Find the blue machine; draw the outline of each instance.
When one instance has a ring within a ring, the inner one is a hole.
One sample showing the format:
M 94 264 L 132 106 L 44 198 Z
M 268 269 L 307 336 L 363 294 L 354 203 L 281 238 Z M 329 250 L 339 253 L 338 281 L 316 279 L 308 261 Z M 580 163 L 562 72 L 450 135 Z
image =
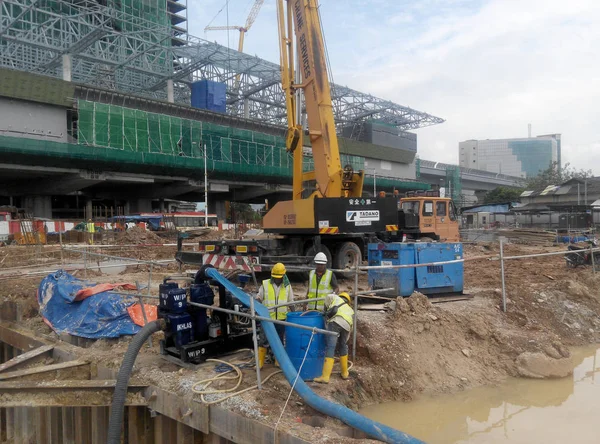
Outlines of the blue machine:
M 301 378 L 308 380 L 321 376 L 325 354 L 325 342 L 324 335 L 320 334 L 315 334 L 309 348 L 308 347 L 312 333 L 309 331 L 296 328 L 289 326 L 285 326 L 285 332 L 286 342 L 285 349 L 292 363 L 298 372 L 306 353 L 306 359 L 303 364 L 300 373 Z M 322 314 L 314 311 L 308 312 L 288 312 L 286 321 L 291 323 L 324 329 L 324 318 Z
M 415 290 L 425 294 L 463 293 L 464 284 L 464 264 L 461 262 L 452 264 L 433 265 L 410 268 L 382 269 L 369 270 L 368 275 L 369 283 L 372 289 L 393 288 L 395 289 L 381 295 L 409 297 Z M 463 249 L 461 243 L 381 243 L 377 244 L 369 244 L 368 257 L 369 266 L 424 264 L 451 261 L 463 258 Z
M 165 339 L 161 341 L 161 353 L 184 363 L 199 363 L 211 357 L 230 352 L 242 348 L 248 348 L 252 346 L 252 325 L 250 320 L 225 313 L 212 310 L 208 317 L 207 308 L 194 305 L 191 303 L 213 306 L 215 301 L 215 292 L 209 283 L 203 280 L 198 280 L 188 288 L 179 288 L 177 283 L 171 282 L 166 278 L 164 282 L 159 285 L 159 299 L 158 316 L 166 321 Z M 220 285 L 218 299 L 219 307 L 240 312 L 245 310 L 237 300 Z M 250 276 L 240 276 L 240 283 L 244 286 Z
M 191 107 L 226 113 L 226 84 L 208 80 L 202 80 L 191 83 Z
M 190 306 L 188 312 L 192 318 L 194 327 L 194 337 L 196 341 L 203 341 L 208 339 L 208 324 L 207 309 L 194 306 Z M 190 301 L 196 303 L 207 305 L 212 305 L 214 301 L 214 293 L 210 286 L 206 283 L 202 283 L 200 284 L 193 284 L 190 288 Z
M 177 284 L 175 284 L 175 288 L 169 288 L 165 290 L 160 291 L 159 296 L 159 307 L 164 310 L 168 311 L 172 313 L 181 313 L 186 311 L 187 307 L 187 296 L 185 288 L 177 288 Z
M 185 312 L 181 314 L 172 314 L 168 315 L 168 323 L 172 337 L 176 347 L 181 347 L 190 343 L 193 339 L 193 324 L 191 316 Z
M 369 283 L 372 289 L 394 288 L 395 290 L 379 294 L 393 296 L 410 296 L 415 290 L 415 268 L 402 268 L 400 269 L 391 269 L 369 270 L 368 275 Z M 410 243 L 379 243 L 368 245 L 368 266 L 403 265 L 415 264 L 415 251 L 414 244 Z

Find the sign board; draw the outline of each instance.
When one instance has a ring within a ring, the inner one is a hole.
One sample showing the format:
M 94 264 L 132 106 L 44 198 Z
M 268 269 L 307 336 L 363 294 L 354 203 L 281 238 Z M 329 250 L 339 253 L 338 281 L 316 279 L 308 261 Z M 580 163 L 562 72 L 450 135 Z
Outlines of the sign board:
M 354 222 L 358 224 L 360 222 L 376 222 L 380 220 L 380 214 L 379 210 L 346 210 L 346 222 Z

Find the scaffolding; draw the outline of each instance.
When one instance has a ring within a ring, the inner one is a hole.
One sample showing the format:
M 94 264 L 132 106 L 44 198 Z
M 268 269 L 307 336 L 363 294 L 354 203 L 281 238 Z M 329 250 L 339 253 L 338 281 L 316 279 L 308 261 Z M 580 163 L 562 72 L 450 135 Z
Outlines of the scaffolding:
M 174 101 L 190 106 L 190 83 L 204 78 L 227 84 L 227 110 L 229 114 L 279 125 L 286 125 L 285 99 L 280 84 L 280 69 L 279 65 L 188 35 L 185 0 L 1 0 L 0 5 L 0 66 L 61 78 L 66 75 L 63 64 L 65 59 L 69 60 L 69 79 L 83 84 L 164 100 L 169 98 L 168 90 L 172 81 Z M 407 130 L 442 123 L 443 119 L 339 85 L 334 85 L 332 89 L 334 111 L 338 128 L 359 123 L 367 119 L 373 119 Z

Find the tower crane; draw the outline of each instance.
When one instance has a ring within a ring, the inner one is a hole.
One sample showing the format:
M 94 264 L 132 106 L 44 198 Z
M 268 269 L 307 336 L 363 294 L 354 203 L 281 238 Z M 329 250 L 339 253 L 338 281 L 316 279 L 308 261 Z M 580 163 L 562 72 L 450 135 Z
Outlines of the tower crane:
M 250 29 L 254 23 L 263 4 L 265 0 L 256 0 L 253 5 L 251 10 L 247 18 L 244 26 L 209 26 L 205 27 L 204 31 L 228 30 L 238 30 L 240 33 L 239 37 L 238 50 L 239 52 L 243 52 L 244 39 L 245 35 Z

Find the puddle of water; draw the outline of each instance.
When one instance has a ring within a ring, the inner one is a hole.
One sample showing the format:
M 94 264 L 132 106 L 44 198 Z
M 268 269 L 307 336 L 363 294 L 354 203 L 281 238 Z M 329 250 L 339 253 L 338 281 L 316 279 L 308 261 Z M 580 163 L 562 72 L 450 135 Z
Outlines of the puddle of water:
M 511 379 L 498 387 L 481 387 L 450 395 L 423 397 L 415 401 L 387 403 L 369 407 L 361 410 L 361 414 L 419 438 L 430 444 L 473 443 L 557 443 L 561 442 L 598 443 L 600 439 L 597 423 L 600 394 L 600 373 L 597 382 L 595 377 L 600 368 L 600 356 L 596 357 L 598 350 L 596 346 L 577 349 L 573 352 L 574 362 L 579 363 L 571 377 L 551 380 Z

